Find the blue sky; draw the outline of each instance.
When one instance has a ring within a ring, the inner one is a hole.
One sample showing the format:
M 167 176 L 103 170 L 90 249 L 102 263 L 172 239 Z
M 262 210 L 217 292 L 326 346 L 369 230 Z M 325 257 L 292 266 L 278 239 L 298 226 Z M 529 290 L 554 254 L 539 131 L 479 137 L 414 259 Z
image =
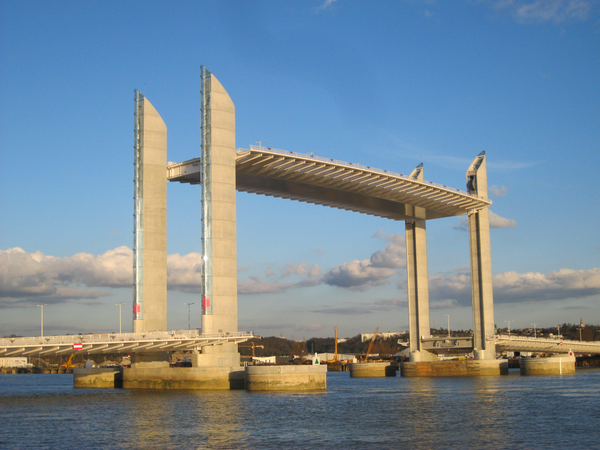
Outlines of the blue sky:
M 427 180 L 463 189 L 468 165 L 480 151 L 486 150 L 494 227 L 491 231 L 496 323 L 499 327 L 550 326 L 565 322 L 600 323 L 599 143 L 600 139 L 600 3 L 596 0 L 379 1 L 307 0 L 303 1 L 183 1 L 175 2 L 61 1 L 0 1 L 0 334 L 39 335 L 40 303 L 44 303 L 45 334 L 116 331 L 119 321 L 117 302 L 131 304 L 133 89 L 142 90 L 168 125 L 168 160 L 178 162 L 199 156 L 199 66 L 206 65 L 226 88 L 236 106 L 236 146 L 243 149 L 264 139 L 263 145 L 407 173 L 423 161 Z M 263 335 L 282 335 L 293 339 L 332 335 L 336 325 L 341 336 L 407 329 L 404 223 L 290 201 L 238 192 L 239 328 Z M 451 328 L 471 328 L 468 239 L 461 217 L 427 222 L 432 326 L 446 326 L 446 314 L 451 314 Z M 181 283 L 200 256 L 200 198 L 195 186 L 168 184 L 169 329 L 187 328 L 187 303 L 192 302 L 192 326 L 200 326 L 198 289 Z M 123 331 L 131 330 L 131 307 L 123 307 Z

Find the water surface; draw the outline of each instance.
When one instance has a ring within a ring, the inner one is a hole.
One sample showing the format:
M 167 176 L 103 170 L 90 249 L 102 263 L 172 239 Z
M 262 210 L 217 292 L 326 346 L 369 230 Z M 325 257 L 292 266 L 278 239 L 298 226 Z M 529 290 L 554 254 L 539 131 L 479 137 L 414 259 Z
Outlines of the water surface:
M 525 377 L 512 370 L 510 376 L 461 378 L 350 378 L 348 373 L 328 373 L 328 391 L 321 393 L 251 393 L 244 391 L 165 391 L 73 388 L 72 375 L 0 375 L 0 448 L 15 449 L 35 448 L 196 449 L 280 449 L 284 448 L 365 449 L 469 449 L 600 448 L 600 369 L 581 369 L 574 375 L 564 376 Z

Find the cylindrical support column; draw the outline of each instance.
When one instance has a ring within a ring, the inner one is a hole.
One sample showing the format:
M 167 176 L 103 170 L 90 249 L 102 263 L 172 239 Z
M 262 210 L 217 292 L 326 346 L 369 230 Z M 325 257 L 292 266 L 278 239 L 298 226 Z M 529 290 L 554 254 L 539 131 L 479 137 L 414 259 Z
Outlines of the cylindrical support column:
M 433 360 L 437 359 L 434 355 L 422 349 L 421 337 L 431 335 L 429 312 L 428 277 L 426 235 L 426 229 L 425 220 L 415 219 L 406 221 L 405 225 L 406 235 L 407 275 L 409 322 L 410 336 L 409 340 L 411 361 Z

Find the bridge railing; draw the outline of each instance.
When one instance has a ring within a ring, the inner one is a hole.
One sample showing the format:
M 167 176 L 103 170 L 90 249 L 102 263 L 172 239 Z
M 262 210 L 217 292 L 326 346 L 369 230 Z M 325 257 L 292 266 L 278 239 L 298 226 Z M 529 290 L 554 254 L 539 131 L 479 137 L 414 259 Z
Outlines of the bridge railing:
M 424 180 L 422 181 L 417 181 L 406 175 L 382 169 L 375 168 L 356 163 L 352 163 L 344 161 L 315 156 L 312 154 L 306 154 L 294 152 L 262 146 L 250 145 L 250 150 L 258 151 L 262 151 L 279 154 L 295 157 L 299 157 L 327 163 L 346 166 L 383 174 L 408 180 L 412 182 L 416 182 L 441 188 L 450 191 L 476 198 L 480 198 L 477 196 L 455 188 Z
M 596 345 L 600 346 L 600 341 L 586 341 L 568 340 L 558 337 L 559 336 L 553 337 L 543 338 L 539 337 L 506 335 L 497 335 L 495 339 L 500 340 L 527 341 L 535 342 L 552 343 L 558 343 L 562 342 L 564 346 L 565 344 L 589 345 Z
M 58 336 L 30 337 L 26 337 L 4 338 L 0 339 L 0 347 L 11 347 L 45 345 L 58 345 L 82 343 L 101 343 L 111 342 L 155 340 L 190 339 L 203 340 L 201 339 L 238 338 L 249 338 L 253 337 L 253 332 L 230 332 L 210 334 L 202 334 L 196 329 L 192 330 L 179 330 L 158 332 L 136 333 L 117 333 L 95 334 L 81 334 Z

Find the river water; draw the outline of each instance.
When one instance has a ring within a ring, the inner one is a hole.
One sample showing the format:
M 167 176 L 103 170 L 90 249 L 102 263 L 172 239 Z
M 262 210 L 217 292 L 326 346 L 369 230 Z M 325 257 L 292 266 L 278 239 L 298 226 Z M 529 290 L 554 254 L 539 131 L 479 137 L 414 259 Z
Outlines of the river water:
M 87 449 L 283 449 L 310 448 L 339 449 L 533 449 L 600 448 L 600 369 L 578 369 L 576 375 L 526 377 L 513 370 L 504 377 L 443 378 L 350 378 L 348 373 L 328 373 L 328 391 L 320 393 L 251 393 L 244 391 L 164 391 L 105 389 L 74 389 L 72 375 L 0 375 L 0 449 L 48 448 Z

